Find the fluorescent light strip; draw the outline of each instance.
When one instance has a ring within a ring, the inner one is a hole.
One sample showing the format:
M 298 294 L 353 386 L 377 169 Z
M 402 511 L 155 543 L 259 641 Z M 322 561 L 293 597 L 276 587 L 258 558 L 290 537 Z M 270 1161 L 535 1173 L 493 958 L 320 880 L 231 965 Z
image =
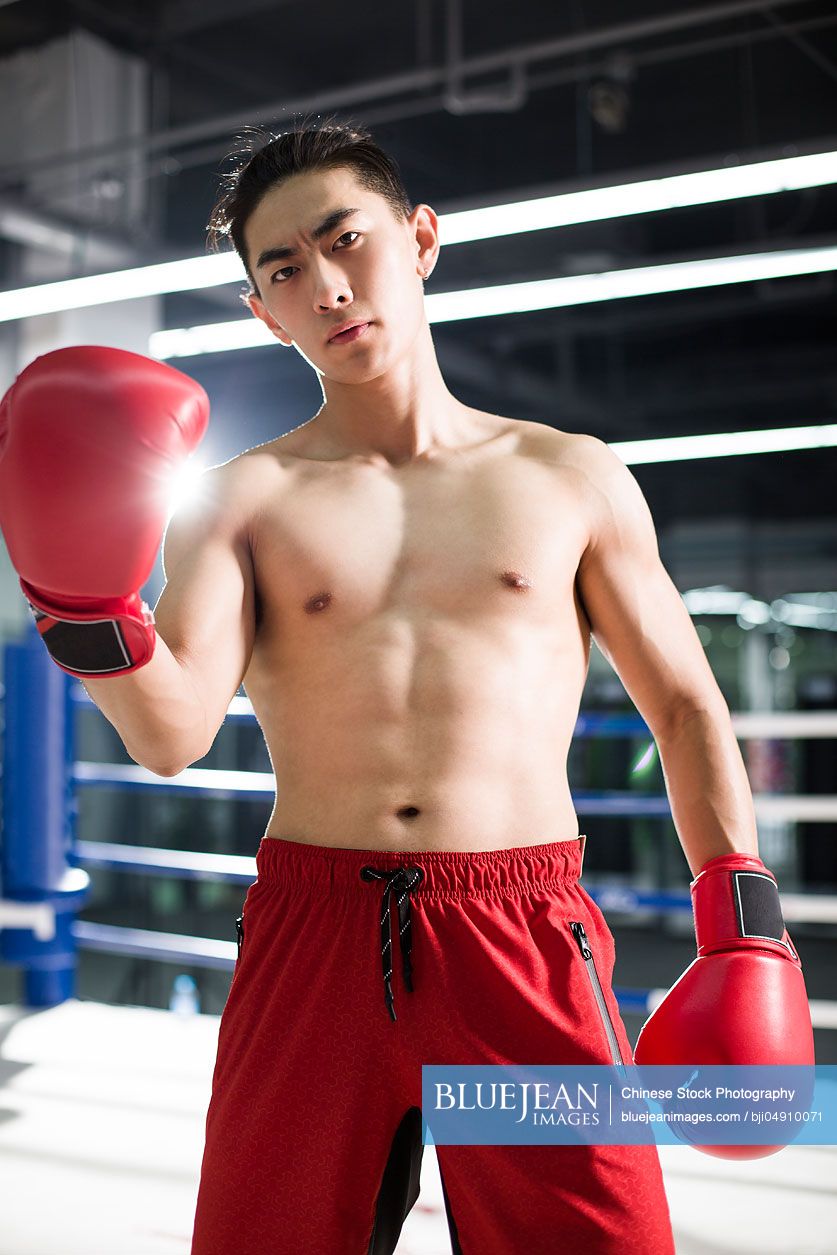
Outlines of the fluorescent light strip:
M 584 222 L 801 189 L 837 182 L 837 152 L 828 152 L 666 177 L 573 193 L 562 193 L 530 200 L 440 215 L 440 234 L 443 246 Z M 245 281 L 244 270 L 235 253 L 220 253 L 34 286 L 0 293 L 0 322 L 141 297 L 203 288 Z
M 236 253 L 231 252 L 156 264 L 44 284 L 0 293 L 0 322 L 17 320 L 49 313 L 94 306 L 155 295 L 201 289 L 245 280 L 245 271 Z
M 610 447 L 629 465 L 721 457 L 726 457 L 814 448 L 834 447 L 837 443 L 837 423 L 781 428 L 646 439 L 611 443 Z
M 562 307 L 637 296 L 828 271 L 837 269 L 837 247 L 791 250 L 632 268 L 622 270 L 425 295 L 425 306 L 429 323 L 437 323 Z M 149 353 L 161 360 L 272 344 L 274 339 L 261 321 L 252 317 L 233 321 L 155 332 L 149 339 Z
M 260 319 L 250 316 L 232 321 L 161 331 L 152 334 L 149 339 L 149 354 L 161 360 L 186 356 L 195 356 L 276 344 L 275 338 Z
M 510 234 L 717 202 L 829 184 L 837 181 L 837 151 L 806 156 L 773 160 L 741 166 L 665 177 L 617 186 L 554 195 L 520 202 L 449 213 L 440 218 L 442 240 L 445 245 Z
M 436 322 L 570 306 L 638 296 L 719 286 L 729 284 L 833 270 L 837 268 L 837 246 L 822 247 L 698 260 L 632 268 L 575 276 L 486 287 L 426 296 L 428 319 Z

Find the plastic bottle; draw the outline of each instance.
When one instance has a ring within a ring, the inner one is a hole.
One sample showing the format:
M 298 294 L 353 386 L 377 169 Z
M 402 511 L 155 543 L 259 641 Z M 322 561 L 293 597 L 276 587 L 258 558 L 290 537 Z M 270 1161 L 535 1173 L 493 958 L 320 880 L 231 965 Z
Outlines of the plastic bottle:
M 200 1001 L 197 986 L 192 976 L 181 972 L 174 978 L 172 991 L 169 1002 L 169 1010 L 181 1016 L 188 1016 L 200 1013 Z

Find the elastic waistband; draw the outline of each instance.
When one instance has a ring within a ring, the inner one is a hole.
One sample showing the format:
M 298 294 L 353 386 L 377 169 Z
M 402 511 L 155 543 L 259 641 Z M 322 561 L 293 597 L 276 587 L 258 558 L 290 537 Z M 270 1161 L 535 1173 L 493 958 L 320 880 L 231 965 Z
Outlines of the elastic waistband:
M 325 892 L 368 894 L 368 884 L 361 877 L 361 870 L 368 865 L 391 871 L 404 867 L 419 867 L 425 875 L 413 891 L 414 899 L 435 898 L 488 897 L 578 880 L 581 873 L 586 836 L 581 834 L 577 839 L 495 850 L 477 851 L 402 851 L 334 847 L 263 837 L 256 854 L 258 878 L 261 882 Z

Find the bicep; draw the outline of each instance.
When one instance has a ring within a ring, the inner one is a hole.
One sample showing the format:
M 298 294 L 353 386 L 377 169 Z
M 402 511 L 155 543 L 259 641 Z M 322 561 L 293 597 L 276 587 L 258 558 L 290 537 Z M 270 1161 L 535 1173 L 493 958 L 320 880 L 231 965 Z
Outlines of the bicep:
M 588 436 L 582 460 L 591 521 L 590 537 L 577 572 L 578 588 L 597 644 L 618 674 L 631 699 L 655 736 L 670 730 L 685 713 L 697 708 L 716 709 L 724 700 L 682 598 L 661 561 L 653 519 L 639 485 L 629 469 L 605 443 Z
M 206 710 L 208 744 L 203 753 L 209 749 L 249 665 L 255 634 L 255 594 L 252 558 L 245 519 L 230 494 L 226 494 L 214 470 L 204 474 L 205 488 L 197 501 L 180 509 L 170 520 L 163 544 L 163 565 L 167 581 L 154 610 L 157 631 L 189 676 Z

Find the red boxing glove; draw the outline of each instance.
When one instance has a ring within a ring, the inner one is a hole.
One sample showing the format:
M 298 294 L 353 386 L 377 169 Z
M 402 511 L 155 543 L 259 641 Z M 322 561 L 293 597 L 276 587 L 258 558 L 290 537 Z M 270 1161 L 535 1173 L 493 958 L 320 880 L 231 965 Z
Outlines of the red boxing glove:
M 207 428 L 209 401 L 201 385 L 171 367 L 135 353 L 102 346 L 76 346 L 39 356 L 20 373 L 0 404 L 0 528 L 47 649 L 62 670 L 82 678 L 128 674 L 151 660 L 156 638 L 153 613 L 138 595 L 152 568 L 168 517 L 173 470 L 196 447 Z
M 813 1029 L 801 964 L 784 923 L 776 880 L 759 857 L 731 853 L 710 859 L 691 883 L 698 955 L 642 1027 L 633 1056 L 637 1065 L 814 1065 Z M 780 1145 L 698 1147 L 724 1158 L 757 1158 L 774 1152 Z

